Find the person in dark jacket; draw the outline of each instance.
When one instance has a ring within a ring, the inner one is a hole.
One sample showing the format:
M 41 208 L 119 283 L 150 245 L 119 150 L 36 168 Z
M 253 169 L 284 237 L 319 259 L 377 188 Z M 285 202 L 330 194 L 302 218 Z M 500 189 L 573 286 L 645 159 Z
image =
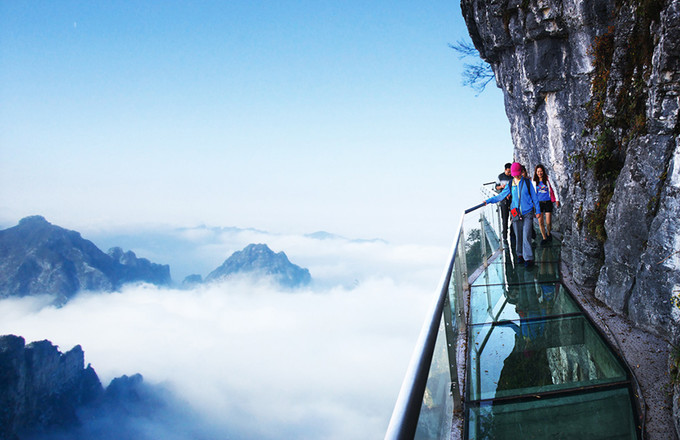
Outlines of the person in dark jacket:
M 537 195 L 531 182 L 529 179 L 522 177 L 522 166 L 516 162 L 511 164 L 511 174 L 513 177 L 511 184 L 505 186 L 501 193 L 486 200 L 484 204 L 493 203 L 497 203 L 504 199 L 509 195 L 512 195 L 510 207 L 510 211 L 512 218 L 512 225 L 516 239 L 516 252 L 519 261 L 523 261 L 526 267 L 531 267 L 534 263 L 533 251 L 531 247 L 531 232 L 533 228 L 533 217 L 539 218 L 541 212 Z
M 510 196 L 509 196 L 499 202 L 502 221 L 502 240 L 508 240 L 508 225 L 510 205 Z M 506 163 L 504 167 L 504 172 L 498 175 L 495 188 L 499 194 L 504 189 L 506 185 L 510 184 L 513 180 L 511 174 L 511 163 Z

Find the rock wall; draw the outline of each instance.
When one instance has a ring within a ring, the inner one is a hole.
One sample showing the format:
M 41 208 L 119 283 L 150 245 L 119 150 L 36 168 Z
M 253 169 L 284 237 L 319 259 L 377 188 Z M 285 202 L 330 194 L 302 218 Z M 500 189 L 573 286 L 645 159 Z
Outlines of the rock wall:
M 680 120 L 680 0 L 461 0 L 462 12 L 476 48 L 493 69 L 497 84 L 503 91 L 515 149 L 515 158 L 532 170 L 537 163 L 545 164 L 559 187 L 562 206 L 555 214 L 555 227 L 564 234 L 563 261 L 579 288 L 592 292 L 615 312 L 629 318 L 634 324 L 678 344 L 680 312 L 672 297 L 680 295 Z
M 27 429 L 38 429 L 52 427 L 69 427 L 78 423 L 76 409 L 99 398 L 104 391 L 95 372 L 90 366 L 84 367 L 84 353 L 79 345 L 63 354 L 48 341 L 39 341 L 26 345 L 23 338 L 11 335 L 0 336 L 0 439 L 14 440 L 18 438 L 18 434 Z
M 662 335 L 671 335 L 672 321 L 671 295 L 680 284 L 680 154 L 678 113 L 680 88 L 680 1 L 599 0 L 590 2 L 547 0 L 462 0 L 461 5 L 473 42 L 495 73 L 497 84 L 504 92 L 506 111 L 511 124 L 516 159 L 532 168 L 539 163 L 545 164 L 559 187 L 563 205 L 556 214 L 557 227 L 565 234 L 564 259 L 579 286 L 591 290 L 614 310 L 629 317 L 640 326 Z

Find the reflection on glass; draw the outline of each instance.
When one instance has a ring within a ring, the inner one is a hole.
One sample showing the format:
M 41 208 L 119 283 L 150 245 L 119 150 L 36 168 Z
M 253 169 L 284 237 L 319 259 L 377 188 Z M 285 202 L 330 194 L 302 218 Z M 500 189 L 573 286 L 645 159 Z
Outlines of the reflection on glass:
M 544 318 L 539 308 L 529 312 L 536 305 L 528 302 L 519 320 L 471 326 L 469 394 L 470 400 L 502 398 L 623 381 L 627 379 L 626 372 L 583 315 L 562 317 Z
M 484 264 L 485 259 L 489 259 L 501 246 L 499 227 L 500 223 L 497 206 L 493 205 L 489 205 L 482 208 L 473 215 L 465 218 L 463 229 L 464 229 L 466 262 L 468 273 L 471 274 Z
M 575 395 L 546 397 L 527 401 L 501 402 L 473 404 L 469 411 L 469 425 L 468 438 L 480 440 L 485 439 L 503 440 L 530 439 L 587 439 L 591 440 L 620 439 L 636 439 L 635 421 L 628 389 L 624 387 L 618 389 L 584 393 Z
M 579 309 L 573 300 L 561 287 L 559 281 L 549 283 L 536 283 L 516 285 L 504 285 L 476 286 L 471 289 L 470 302 L 470 323 L 475 324 L 513 320 L 534 316 L 556 316 L 568 314 L 579 313 Z
M 552 260 L 553 256 L 549 249 L 539 249 L 536 253 L 536 264 L 531 268 L 527 268 L 522 264 L 518 262 L 516 257 L 508 251 L 505 251 L 502 256 L 489 265 L 484 271 L 471 285 L 476 286 L 506 284 L 515 284 L 537 282 L 554 282 L 559 281 L 559 260 Z
M 472 274 L 475 270 L 481 266 L 483 262 L 482 239 L 481 229 L 478 227 L 466 231 L 465 249 L 467 269 L 468 274 Z

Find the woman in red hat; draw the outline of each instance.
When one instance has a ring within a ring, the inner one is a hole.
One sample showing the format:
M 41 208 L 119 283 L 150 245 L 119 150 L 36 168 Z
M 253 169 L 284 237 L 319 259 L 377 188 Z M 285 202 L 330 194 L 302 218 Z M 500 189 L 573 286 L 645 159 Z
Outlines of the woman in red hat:
M 511 174 L 513 178 L 511 185 L 506 185 L 504 189 L 497 195 L 486 200 L 485 204 L 498 202 L 511 194 L 512 198 L 510 209 L 512 221 L 512 226 L 515 233 L 516 241 L 516 253 L 520 262 L 523 261 L 526 267 L 532 267 L 534 263 L 533 251 L 531 247 L 531 232 L 533 228 L 533 217 L 540 218 L 541 211 L 537 195 L 532 184 L 529 179 L 522 176 L 522 165 L 516 162 L 511 164 Z

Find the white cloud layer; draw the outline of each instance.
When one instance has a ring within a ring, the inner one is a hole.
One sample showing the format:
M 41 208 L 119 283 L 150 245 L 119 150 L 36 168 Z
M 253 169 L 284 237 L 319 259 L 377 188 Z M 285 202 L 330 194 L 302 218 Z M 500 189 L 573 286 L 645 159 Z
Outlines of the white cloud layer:
M 275 233 L 250 229 L 228 228 L 198 227 L 178 229 L 158 226 L 152 230 L 144 229 L 122 233 L 91 230 L 83 232 L 83 237 L 91 240 L 102 249 L 117 246 L 132 250 L 140 257 L 150 259 L 153 263 L 170 264 L 172 278 L 179 283 L 189 274 L 196 273 L 204 277 L 224 262 L 233 252 L 241 250 L 250 243 L 265 243 L 275 252 L 284 251 L 292 263 L 308 268 L 317 286 L 352 285 L 365 279 L 386 276 L 396 280 L 429 284 L 434 288 L 446 256 L 448 243 L 443 246 L 403 244 L 394 244 L 379 240 L 354 240 L 337 237 L 322 240 L 301 235 Z
M 234 279 L 221 284 L 206 285 L 192 290 L 163 289 L 147 285 L 129 286 L 113 294 L 81 293 L 61 309 L 49 305 L 49 297 L 10 299 L 0 302 L 0 334 L 17 334 L 29 341 L 48 339 L 65 351 L 79 343 L 105 386 L 113 377 L 142 373 L 147 383 L 167 386 L 193 408 L 218 437 L 265 439 L 362 439 L 383 437 L 407 365 L 444 262 L 445 249 L 389 246 L 384 243 L 340 243 L 310 246 L 308 239 L 283 238 L 275 244 L 300 255 L 298 261 L 326 282 L 296 292 L 283 291 L 263 280 Z M 172 430 L 176 438 L 191 438 L 192 426 Z M 344 276 L 360 276 L 358 283 L 340 282 Z M 145 431 L 163 430 L 159 425 Z

